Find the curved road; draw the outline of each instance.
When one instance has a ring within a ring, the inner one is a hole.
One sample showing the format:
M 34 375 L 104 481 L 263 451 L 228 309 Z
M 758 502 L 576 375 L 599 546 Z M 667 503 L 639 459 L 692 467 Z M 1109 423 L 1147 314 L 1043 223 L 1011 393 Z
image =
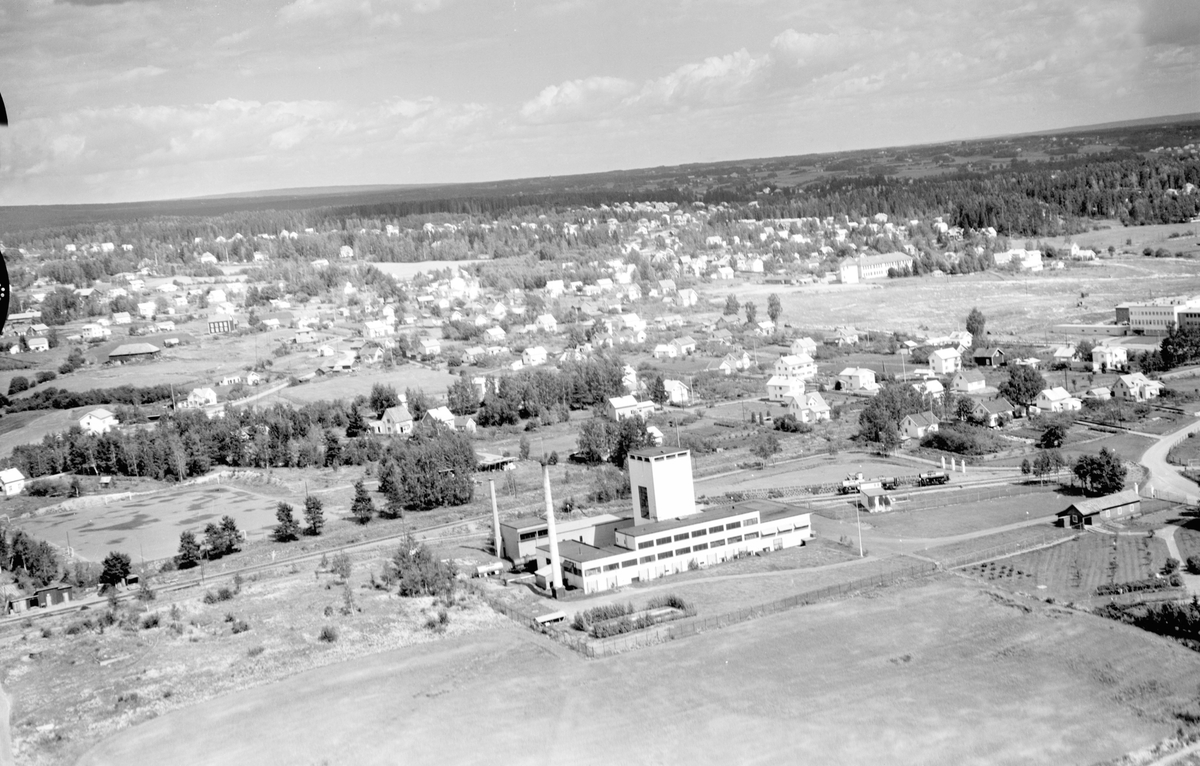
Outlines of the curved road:
M 1143 454 L 1140 463 L 1149 470 L 1150 476 L 1146 487 L 1161 492 L 1165 492 L 1184 498 L 1188 504 L 1196 503 L 1200 492 L 1196 484 L 1180 474 L 1179 469 L 1167 462 L 1166 457 L 1171 447 L 1181 439 L 1192 433 L 1200 432 L 1200 418 L 1196 421 L 1163 436 Z

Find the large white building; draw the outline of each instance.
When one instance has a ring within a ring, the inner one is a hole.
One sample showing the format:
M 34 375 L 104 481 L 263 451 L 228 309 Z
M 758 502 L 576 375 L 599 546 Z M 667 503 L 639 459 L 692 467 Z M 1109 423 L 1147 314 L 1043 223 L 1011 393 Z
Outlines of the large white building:
M 600 592 L 723 562 L 741 555 L 804 545 L 812 536 L 809 510 L 769 500 L 750 500 L 703 510 L 695 508 L 690 452 L 685 449 L 653 448 L 630 452 L 629 461 L 633 516 L 614 528 L 610 516 L 596 517 L 598 533 L 592 534 L 582 527 L 572 527 L 568 536 L 556 530 L 557 550 L 564 585 L 588 593 Z M 539 573 L 551 567 L 550 546 L 537 547 Z M 524 530 L 536 541 L 539 529 Z M 610 527 L 613 541 L 606 545 Z

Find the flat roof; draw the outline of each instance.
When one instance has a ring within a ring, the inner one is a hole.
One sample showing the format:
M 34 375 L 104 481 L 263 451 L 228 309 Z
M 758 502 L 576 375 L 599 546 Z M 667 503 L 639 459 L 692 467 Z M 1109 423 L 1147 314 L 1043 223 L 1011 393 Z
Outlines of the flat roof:
M 627 527 L 617 530 L 633 536 L 639 536 L 655 534 L 683 527 L 715 521 L 752 512 L 758 509 L 746 503 L 731 505 L 703 511 L 690 515 L 674 519 Z
M 603 548 L 599 548 L 573 540 L 563 540 L 558 543 L 558 549 L 560 557 L 569 559 L 584 564 L 596 560 L 608 558 L 619 555 L 630 554 L 636 555 L 636 551 L 615 546 L 607 546 Z M 539 551 L 549 552 L 549 544 L 537 546 Z
M 562 520 L 556 519 L 556 531 L 573 530 L 616 521 L 626 520 L 629 518 L 610 514 L 599 514 L 594 516 L 570 520 Z M 501 522 L 501 526 L 519 531 L 525 531 L 549 526 L 547 520 L 541 516 L 525 516 Z
M 632 451 L 628 453 L 630 457 L 640 457 L 650 459 L 667 455 L 672 455 L 688 453 L 689 449 L 683 448 L 654 447 L 642 449 Z

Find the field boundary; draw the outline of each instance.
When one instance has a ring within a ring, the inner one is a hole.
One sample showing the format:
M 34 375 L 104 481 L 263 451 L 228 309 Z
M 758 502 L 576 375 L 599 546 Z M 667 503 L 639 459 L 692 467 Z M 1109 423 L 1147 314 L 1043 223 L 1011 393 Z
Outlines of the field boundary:
M 1016 541 L 987 548 L 980 551 L 965 554 L 940 562 L 945 569 L 957 569 L 988 561 L 992 561 L 1055 546 L 1079 539 L 1083 533 L 1079 533 L 1066 537 L 1045 535 L 1039 539 Z

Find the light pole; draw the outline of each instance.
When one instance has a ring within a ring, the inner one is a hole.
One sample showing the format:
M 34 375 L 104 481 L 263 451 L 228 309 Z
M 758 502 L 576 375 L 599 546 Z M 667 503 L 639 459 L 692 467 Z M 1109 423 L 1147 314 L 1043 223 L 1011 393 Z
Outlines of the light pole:
M 856 500 L 855 504 L 856 512 L 856 523 L 858 530 L 858 534 L 860 553 L 860 558 L 864 557 L 861 529 L 860 510 L 860 503 Z

